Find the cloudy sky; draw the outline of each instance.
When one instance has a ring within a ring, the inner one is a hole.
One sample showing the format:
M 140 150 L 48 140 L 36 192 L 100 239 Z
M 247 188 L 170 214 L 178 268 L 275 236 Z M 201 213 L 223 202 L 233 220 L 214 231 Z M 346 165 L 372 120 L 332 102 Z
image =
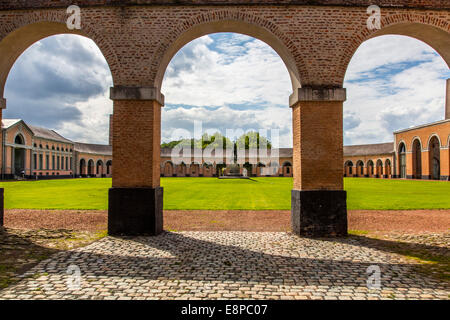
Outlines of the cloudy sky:
M 193 134 L 195 120 L 201 122 L 203 132 L 219 131 L 226 135 L 226 129 L 263 130 L 279 135 L 279 146 L 292 147 L 291 111 L 287 101 L 292 89 L 288 73 L 281 59 L 271 48 L 261 41 L 243 35 L 222 33 L 207 36 L 194 40 L 177 53 L 167 69 L 162 90 L 167 100 L 162 115 L 162 142 Z M 348 98 L 344 106 L 344 144 L 374 143 L 393 141 L 391 131 L 442 119 L 444 112 L 445 79 L 450 77 L 450 73 L 445 63 L 436 52 L 424 43 L 410 38 L 398 36 L 384 36 L 364 42 L 351 61 L 346 77 L 345 86 L 348 91 Z M 108 116 L 112 111 L 112 103 L 109 99 L 109 88 L 112 84 L 111 75 L 105 60 L 94 43 L 83 37 L 71 35 L 60 35 L 45 39 L 33 45 L 16 62 L 8 78 L 5 93 L 8 103 L 4 118 L 20 118 L 33 124 L 53 129 L 73 140 L 95 143 L 108 143 Z

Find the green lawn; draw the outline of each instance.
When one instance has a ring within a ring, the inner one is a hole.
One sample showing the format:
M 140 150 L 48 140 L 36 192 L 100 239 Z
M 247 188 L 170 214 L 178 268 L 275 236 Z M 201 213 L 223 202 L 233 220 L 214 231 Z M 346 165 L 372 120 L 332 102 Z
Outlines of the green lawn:
M 164 209 L 223 209 L 236 210 L 241 209 L 264 210 L 290 210 L 290 191 L 292 187 L 292 178 L 255 178 L 251 180 L 220 180 L 216 178 L 162 178 L 161 183 L 164 188 Z M 450 209 L 450 183 L 441 181 L 381 180 L 380 179 L 345 178 L 345 189 L 348 193 L 348 209 Z M 107 209 L 107 199 L 108 189 L 111 185 L 111 179 L 81 179 L 15 182 L 0 182 L 0 187 L 5 188 L 5 208 L 61 209 L 96 209 L 103 210 Z

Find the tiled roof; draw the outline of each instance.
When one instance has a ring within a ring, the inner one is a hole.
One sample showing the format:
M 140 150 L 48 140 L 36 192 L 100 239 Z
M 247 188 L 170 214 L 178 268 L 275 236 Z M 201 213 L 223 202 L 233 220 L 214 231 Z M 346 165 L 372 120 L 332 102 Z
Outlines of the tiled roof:
M 21 119 L 2 119 L 1 127 L 4 129 L 6 129 L 21 121 Z
M 74 149 L 79 152 L 81 153 L 98 154 L 108 155 L 112 155 L 112 146 L 110 145 L 95 144 L 81 143 L 75 142 Z
M 7 129 L 13 126 L 19 122 L 22 122 L 32 131 L 33 135 L 39 138 L 47 139 L 56 141 L 61 142 L 70 143 L 74 143 L 70 140 L 65 138 L 59 134 L 55 131 L 40 127 L 34 126 L 24 122 L 22 119 L 2 119 L 2 127 L 3 129 Z
M 360 156 L 371 155 L 386 154 L 390 154 L 394 152 L 394 144 L 395 143 L 391 142 L 390 143 L 370 144 L 364 145 L 360 145 L 344 146 L 344 156 Z
M 43 128 L 27 124 L 29 128 L 33 131 L 33 133 L 36 137 L 53 140 L 61 142 L 69 143 L 73 143 L 74 142 L 70 140 L 65 138 L 56 132 L 56 131 Z

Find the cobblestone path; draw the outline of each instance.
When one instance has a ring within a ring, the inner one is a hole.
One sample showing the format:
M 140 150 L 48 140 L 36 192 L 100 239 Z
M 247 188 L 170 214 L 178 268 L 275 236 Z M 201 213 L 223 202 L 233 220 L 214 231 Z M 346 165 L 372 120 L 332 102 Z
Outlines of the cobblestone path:
M 396 254 L 378 249 L 370 242 L 355 236 L 343 239 L 313 239 L 301 238 L 288 233 L 250 232 L 184 232 L 174 233 L 166 232 L 156 237 L 143 237 L 123 238 L 107 237 L 85 247 L 65 252 L 60 252 L 45 260 L 24 274 L 20 282 L 0 292 L 0 299 L 384 299 L 450 299 L 450 289 L 447 283 L 414 271 L 413 263 Z M 366 287 L 369 274 L 367 270 L 370 265 L 377 265 L 381 271 L 380 289 Z M 75 277 L 79 269 L 80 277 Z

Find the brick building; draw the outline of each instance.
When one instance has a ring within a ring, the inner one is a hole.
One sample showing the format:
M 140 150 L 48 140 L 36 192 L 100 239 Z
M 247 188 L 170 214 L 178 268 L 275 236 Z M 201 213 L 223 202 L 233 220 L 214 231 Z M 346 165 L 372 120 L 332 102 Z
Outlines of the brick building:
M 346 99 L 346 90 L 343 85 L 348 64 L 359 46 L 369 39 L 385 35 L 405 35 L 424 41 L 438 52 L 450 66 L 450 2 L 446 0 L 377 0 L 381 13 L 377 29 L 368 26 L 367 8 L 374 3 L 369 0 L 285 0 L 281 1 L 231 0 L 210 1 L 206 0 L 186 1 L 160 0 L 81 0 L 76 2 L 82 9 L 82 29 L 67 28 L 69 0 L 39 1 L 2 0 L 0 6 L 0 110 L 7 108 L 4 90 L 8 74 L 17 58 L 33 43 L 51 35 L 72 33 L 82 35 L 93 40 L 102 52 L 110 68 L 114 85 L 109 96 L 113 101 L 113 133 L 114 173 L 109 193 L 108 232 L 113 235 L 161 234 L 163 227 L 163 189 L 160 185 L 161 159 L 161 109 L 164 105 L 164 97 L 160 91 L 165 72 L 171 59 L 184 45 L 201 36 L 217 32 L 235 32 L 251 36 L 267 43 L 280 55 L 291 77 L 292 93 L 289 98 L 289 105 L 292 109 L 293 149 L 292 154 L 293 188 L 291 192 L 291 214 L 293 232 L 300 235 L 313 236 L 339 236 L 347 234 L 347 210 L 343 176 L 343 104 Z M 444 159 L 448 164 L 448 139 L 440 136 L 433 139 L 420 138 L 422 155 L 420 159 L 422 175 L 439 164 L 440 175 L 445 175 Z M 405 141 L 406 173 L 408 170 L 408 155 L 413 141 Z M 426 163 L 425 152 L 434 161 Z
M 446 89 L 445 116 L 444 120 L 434 122 L 396 131 L 393 134 L 395 142 L 369 145 L 352 146 L 344 147 L 344 176 L 359 177 L 396 178 L 441 180 L 449 180 L 450 174 L 450 79 L 448 79 Z
M 65 138 L 55 131 L 30 125 L 19 119 L 2 119 L 2 126 L 2 151 L 4 165 L 1 169 L 2 179 L 11 179 L 23 177 L 43 179 L 81 177 L 112 177 L 112 145 L 78 143 Z M 393 178 L 449 180 L 450 174 L 450 79 L 447 80 L 446 119 L 439 121 L 393 132 L 394 142 L 374 144 L 343 146 L 343 176 L 348 177 Z M 218 176 L 225 163 L 232 163 L 232 156 L 225 151 L 221 152 L 215 151 L 196 155 L 194 151 L 182 152 L 162 147 L 160 155 L 160 177 L 211 177 Z M 248 150 L 238 158 L 237 164 L 239 165 L 241 174 L 257 177 L 264 176 L 293 177 L 293 149 L 289 148 L 267 149 L 260 154 L 254 154 Z M 112 139 L 113 122 L 110 116 L 110 144 Z
M 112 175 L 112 146 L 78 143 L 67 139 L 60 135 L 56 131 L 34 126 L 19 119 L 2 119 L 2 158 L 1 179 L 8 179 L 22 178 L 35 179 L 67 178 L 81 176 L 104 177 Z

